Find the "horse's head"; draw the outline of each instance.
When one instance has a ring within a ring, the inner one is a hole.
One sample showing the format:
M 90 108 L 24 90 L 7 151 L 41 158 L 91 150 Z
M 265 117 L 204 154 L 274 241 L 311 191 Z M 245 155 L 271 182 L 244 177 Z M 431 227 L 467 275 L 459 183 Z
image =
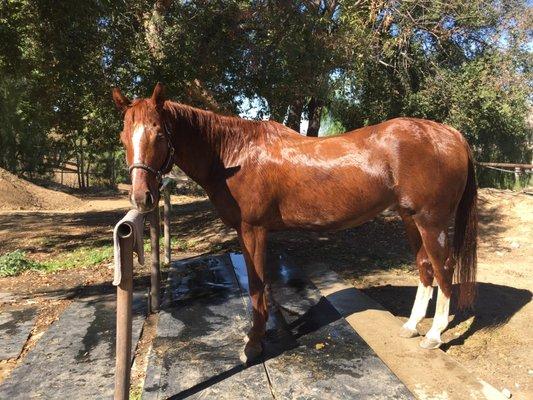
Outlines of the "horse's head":
M 117 87 L 113 91 L 113 99 L 116 105 L 124 113 L 124 122 L 121 139 L 126 151 L 126 160 L 129 167 L 132 184 L 130 199 L 133 206 L 141 212 L 149 212 L 155 208 L 159 200 L 159 185 L 161 181 L 161 175 L 169 171 L 173 163 L 174 148 L 164 120 L 163 112 L 164 100 L 163 86 L 158 82 L 150 99 L 139 99 L 132 102 L 123 95 Z

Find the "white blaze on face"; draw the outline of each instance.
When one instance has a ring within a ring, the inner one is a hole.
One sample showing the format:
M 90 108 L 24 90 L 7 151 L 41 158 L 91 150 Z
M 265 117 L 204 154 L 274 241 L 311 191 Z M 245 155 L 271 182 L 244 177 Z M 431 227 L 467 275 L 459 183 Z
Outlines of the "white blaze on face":
M 138 163 L 142 162 L 141 159 L 141 143 L 145 130 L 145 128 L 143 124 L 136 124 L 134 128 L 133 137 L 132 135 L 133 153 L 133 163 Z
M 142 124 L 136 124 L 134 127 L 134 131 L 132 136 L 133 154 L 133 163 L 142 163 L 143 158 L 141 152 L 141 144 L 145 131 L 145 126 Z M 132 187 L 135 187 L 136 183 L 136 178 L 138 174 L 139 170 L 134 168 L 131 175 L 132 183 Z

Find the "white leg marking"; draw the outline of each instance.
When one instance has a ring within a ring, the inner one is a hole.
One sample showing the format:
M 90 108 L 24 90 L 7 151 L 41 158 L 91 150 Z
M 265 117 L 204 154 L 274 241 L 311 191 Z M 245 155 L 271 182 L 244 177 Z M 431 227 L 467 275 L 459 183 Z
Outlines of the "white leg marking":
M 448 324 L 449 314 L 450 298 L 446 297 L 446 296 L 439 287 L 438 291 L 435 315 L 433 321 L 432 326 L 426 335 L 427 339 L 441 343 L 441 334 L 446 328 Z
M 419 282 L 415 299 L 411 314 L 407 322 L 403 326 L 403 327 L 412 331 L 416 331 L 417 324 L 424 318 L 427 310 L 428 303 L 432 296 L 433 290 L 432 286 L 425 287 L 421 282 Z

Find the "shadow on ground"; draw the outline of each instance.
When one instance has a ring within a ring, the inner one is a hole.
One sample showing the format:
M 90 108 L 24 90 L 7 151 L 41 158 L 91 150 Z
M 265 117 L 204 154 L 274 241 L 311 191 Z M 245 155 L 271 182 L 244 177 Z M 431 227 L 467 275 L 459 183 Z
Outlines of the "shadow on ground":
M 505 324 L 527 304 L 531 301 L 532 294 L 529 290 L 513 288 L 513 287 L 488 283 L 478 283 L 478 290 L 476 299 L 473 309 L 469 311 L 456 311 L 447 329 L 452 329 L 473 316 L 473 321 L 465 332 L 459 336 L 449 341 L 443 346 L 444 350 L 457 345 L 462 345 L 471 335 L 480 330 L 498 328 Z M 397 317 L 409 317 L 417 288 L 413 286 L 397 286 L 387 285 L 367 288 L 362 291 L 376 300 Z M 435 312 L 435 295 L 430 303 L 426 316 L 432 318 Z M 454 293 L 452 297 L 451 311 L 453 314 L 456 309 L 455 299 L 457 298 L 458 285 L 454 285 Z

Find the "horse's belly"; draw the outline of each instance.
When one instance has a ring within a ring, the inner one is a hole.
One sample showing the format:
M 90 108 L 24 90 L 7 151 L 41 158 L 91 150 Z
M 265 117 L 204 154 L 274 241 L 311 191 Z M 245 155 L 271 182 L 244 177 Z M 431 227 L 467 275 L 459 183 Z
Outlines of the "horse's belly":
M 303 190 L 295 188 L 284 198 L 279 202 L 279 213 L 283 227 L 323 230 L 332 230 L 341 229 L 358 225 L 367 221 L 386 208 L 395 203 L 393 192 L 376 183 L 376 185 L 366 185 L 364 189 L 360 186 L 334 185 L 327 184 Z

